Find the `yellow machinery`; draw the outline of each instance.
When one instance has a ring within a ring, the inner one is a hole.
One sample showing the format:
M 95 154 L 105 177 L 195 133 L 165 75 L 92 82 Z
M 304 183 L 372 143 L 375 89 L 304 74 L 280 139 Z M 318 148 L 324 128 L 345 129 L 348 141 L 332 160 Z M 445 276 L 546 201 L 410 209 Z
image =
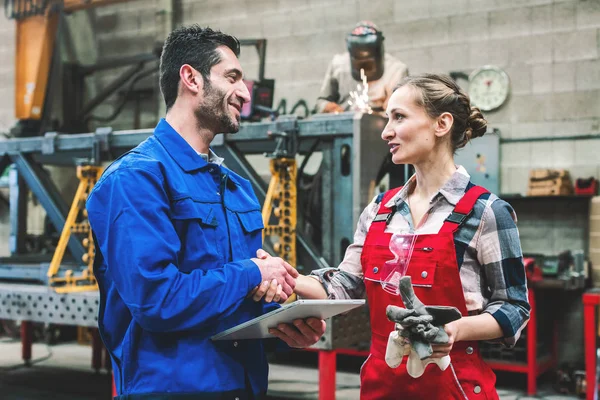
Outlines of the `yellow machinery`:
M 57 31 L 60 12 L 71 12 L 98 6 L 127 1 L 128 0 L 7 0 L 5 7 L 8 16 L 16 19 L 16 75 L 15 98 L 15 117 L 20 120 L 40 120 L 43 115 L 45 98 Z
M 91 229 L 87 217 L 87 211 L 85 208 L 85 203 L 90 192 L 102 173 L 102 167 L 92 166 L 77 166 L 77 175 L 80 182 L 62 232 L 55 252 L 52 259 L 47 275 L 50 283 L 55 289 L 59 293 L 93 290 L 97 290 L 97 283 L 93 273 L 93 266 L 95 250 Z M 80 276 L 76 276 L 72 270 L 67 270 L 64 277 L 59 277 L 58 274 L 67 245 L 73 233 L 80 237 L 83 236 L 82 244 L 87 250 L 81 260 L 88 266 Z
M 295 267 L 297 266 L 296 239 L 297 213 L 297 165 L 295 156 L 295 141 L 292 136 L 286 132 L 267 132 L 270 137 L 276 138 L 277 144 L 275 151 L 271 154 L 265 154 L 274 158 L 270 159 L 270 169 L 272 176 L 266 193 L 262 211 L 263 223 L 265 227 L 263 231 L 263 243 L 266 236 L 269 236 L 273 244 L 273 248 L 277 255 Z M 285 303 L 296 301 L 296 295 L 292 294 Z
M 128 1 L 129 0 L 5 0 L 5 10 L 7 17 L 16 19 L 16 74 L 15 97 L 15 117 L 21 121 L 40 121 L 43 115 L 50 71 L 61 13 L 68 13 L 99 6 Z M 60 293 L 77 291 L 96 290 L 97 285 L 93 272 L 94 246 L 85 208 L 85 202 L 90 191 L 102 172 L 102 168 L 94 166 L 78 166 L 77 173 L 80 183 L 67 218 L 56 250 L 47 273 L 51 285 Z M 87 251 L 82 260 L 87 266 L 79 277 L 71 270 L 66 271 L 65 276 L 58 276 L 58 274 L 65 251 L 72 234 L 84 237 L 82 242 Z
M 263 238 L 269 235 L 272 239 L 277 236 L 278 240 L 273 243 L 274 250 L 279 256 L 294 266 L 296 265 L 296 248 L 297 198 L 296 185 L 297 169 L 296 160 L 293 158 L 275 158 L 270 161 L 270 168 L 272 175 L 264 203 L 262 212 L 265 228 L 263 231 Z M 271 223 L 274 216 L 277 223 Z

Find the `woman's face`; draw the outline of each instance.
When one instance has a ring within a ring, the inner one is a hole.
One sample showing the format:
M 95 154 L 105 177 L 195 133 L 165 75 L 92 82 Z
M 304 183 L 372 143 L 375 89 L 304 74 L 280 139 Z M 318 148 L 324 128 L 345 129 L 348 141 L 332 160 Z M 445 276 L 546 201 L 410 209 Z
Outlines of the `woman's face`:
M 419 93 L 412 86 L 402 86 L 393 93 L 388 103 L 387 110 L 388 122 L 382 133 L 382 139 L 389 143 L 392 160 L 395 164 L 418 164 L 428 160 L 434 153 L 434 149 L 438 141 L 435 133 L 436 121 L 428 116 L 424 108 L 415 102 L 415 96 Z

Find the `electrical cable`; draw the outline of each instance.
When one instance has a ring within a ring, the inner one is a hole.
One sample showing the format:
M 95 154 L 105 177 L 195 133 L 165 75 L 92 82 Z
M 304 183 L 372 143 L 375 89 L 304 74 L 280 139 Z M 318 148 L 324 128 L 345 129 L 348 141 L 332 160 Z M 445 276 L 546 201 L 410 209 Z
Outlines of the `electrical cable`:
M 279 115 L 283 115 L 287 113 L 287 100 L 285 99 L 281 99 L 276 109 L 276 113 Z
M 115 108 L 112 114 L 106 117 L 91 115 L 85 118 L 85 123 L 92 121 L 107 123 L 112 121 L 120 115 L 128 101 L 128 97 L 135 87 L 136 83 L 147 76 L 157 72 L 158 68 L 156 66 L 146 71 L 142 71 L 131 80 L 127 89 L 122 98 L 121 102 Z
M 51 347 L 47 344 L 45 344 L 48 354 L 44 356 L 31 360 L 27 363 L 16 364 L 11 366 L 4 367 L 0 367 L 0 372 L 10 372 L 24 368 L 27 368 L 40 363 L 48 360 L 53 357 L 53 353 Z M 15 342 L 21 340 L 14 340 Z
M 313 144 L 309 149 L 298 170 L 298 178 L 299 178 L 303 175 L 304 171 L 305 168 L 310 158 L 322 140 L 319 138 L 317 138 Z
M 294 114 L 294 113 L 298 107 L 303 107 L 305 111 L 304 116 L 304 118 L 306 118 L 310 115 L 310 111 L 308 105 L 304 99 L 301 99 L 297 101 L 291 109 L 290 112 L 290 114 Z

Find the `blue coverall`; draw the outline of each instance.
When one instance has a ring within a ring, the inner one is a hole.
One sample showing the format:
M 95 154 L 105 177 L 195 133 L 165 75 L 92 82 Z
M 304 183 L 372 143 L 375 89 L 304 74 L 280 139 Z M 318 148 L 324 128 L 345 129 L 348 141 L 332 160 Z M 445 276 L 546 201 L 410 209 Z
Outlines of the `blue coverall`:
M 207 163 L 163 118 L 151 137 L 110 165 L 95 186 L 87 201 L 87 208 L 96 246 L 95 273 L 100 289 L 99 331 L 112 359 L 117 390 L 122 399 L 247 399 L 267 392 L 268 365 L 261 340 L 211 342 L 210 336 L 269 311 L 270 306 L 247 297 L 248 293 L 261 282 L 261 274 L 256 264 L 250 260 L 261 246 L 263 225 L 260 206 L 249 182 L 226 168 L 214 163 Z

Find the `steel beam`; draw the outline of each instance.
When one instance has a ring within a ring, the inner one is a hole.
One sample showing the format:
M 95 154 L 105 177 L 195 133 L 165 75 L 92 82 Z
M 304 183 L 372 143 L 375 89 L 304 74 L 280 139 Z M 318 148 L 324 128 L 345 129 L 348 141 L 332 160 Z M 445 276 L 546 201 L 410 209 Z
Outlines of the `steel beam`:
M 235 143 L 240 149 L 249 150 L 256 155 L 274 148 L 274 141 L 269 137 L 268 132 L 284 132 L 297 131 L 298 140 L 301 145 L 299 149 L 300 153 L 306 150 L 308 145 L 302 146 L 303 139 L 326 138 L 332 138 L 340 136 L 352 136 L 355 122 L 354 113 L 344 113 L 326 117 L 314 117 L 309 120 L 299 120 L 293 117 L 281 117 L 275 121 L 251 123 L 243 123 L 238 133 L 225 135 L 222 140 L 226 143 Z M 92 149 L 97 140 L 96 133 L 66 134 L 52 132 L 40 137 L 15 138 L 8 140 L 0 141 L 0 155 L 24 153 L 39 153 L 51 151 L 55 153 Z M 141 130 L 132 130 L 114 131 L 109 135 L 110 150 L 128 150 L 136 146 L 153 134 L 153 129 L 145 129 Z
M 45 178 L 40 166 L 36 163 L 30 160 L 30 156 L 14 154 L 11 158 L 19 173 L 26 182 L 29 188 L 41 203 L 52 223 L 58 232 L 62 232 L 65 223 L 68 207 L 60 196 L 56 187 L 49 178 Z M 81 243 L 72 237 L 69 241 L 68 247 L 75 259 L 79 261 L 86 252 Z
M 12 254 L 23 254 L 25 251 L 25 239 L 27 231 L 27 196 L 28 190 L 24 180 L 20 175 L 15 167 L 11 167 L 9 171 L 9 185 L 10 223 L 9 252 Z

